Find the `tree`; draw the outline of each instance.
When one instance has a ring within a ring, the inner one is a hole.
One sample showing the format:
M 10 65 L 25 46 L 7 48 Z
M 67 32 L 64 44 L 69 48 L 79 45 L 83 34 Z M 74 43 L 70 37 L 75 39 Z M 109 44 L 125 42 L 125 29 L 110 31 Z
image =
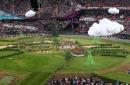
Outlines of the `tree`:
M 79 47 L 83 46 L 77 41 L 75 41 L 75 44 Z
M 69 65 L 71 60 L 72 60 L 72 56 L 70 52 L 66 52 L 64 58 L 65 56 L 65 61 L 67 65 Z
M 55 36 L 53 39 L 54 46 L 55 44 L 56 50 L 58 48 L 59 42 L 57 38 Z

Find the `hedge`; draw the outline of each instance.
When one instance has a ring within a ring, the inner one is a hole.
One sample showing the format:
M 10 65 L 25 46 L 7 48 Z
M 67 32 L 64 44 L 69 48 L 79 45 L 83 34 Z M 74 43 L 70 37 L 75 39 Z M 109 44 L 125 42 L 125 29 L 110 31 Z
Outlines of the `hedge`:
M 112 49 L 108 48 L 93 48 L 95 49 L 91 49 L 92 55 L 96 55 L 105 56 L 109 56 L 122 57 L 126 57 L 128 55 L 128 51 L 124 49 L 120 49 L 114 48 L 116 49 L 110 48 Z

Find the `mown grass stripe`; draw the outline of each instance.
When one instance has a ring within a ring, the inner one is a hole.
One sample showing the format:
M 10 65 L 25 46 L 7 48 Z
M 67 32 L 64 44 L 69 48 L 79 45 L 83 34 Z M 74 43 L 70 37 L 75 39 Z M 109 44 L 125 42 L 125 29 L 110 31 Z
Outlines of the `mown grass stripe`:
M 51 75 L 51 73 L 47 72 L 32 72 L 26 79 L 22 81 L 20 85 L 40 85 L 45 82 L 47 82 L 44 80 L 48 79 L 49 75 Z

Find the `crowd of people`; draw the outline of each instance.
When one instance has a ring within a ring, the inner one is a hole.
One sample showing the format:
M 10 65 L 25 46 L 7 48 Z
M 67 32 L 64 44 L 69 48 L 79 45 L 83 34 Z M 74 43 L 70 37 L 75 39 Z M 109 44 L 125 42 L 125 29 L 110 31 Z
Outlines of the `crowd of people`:
M 64 16 L 67 12 L 72 10 L 73 8 L 73 6 L 69 3 L 73 2 L 74 0 L 59 0 L 55 1 L 51 0 L 38 0 L 38 6 L 39 4 L 38 13 L 40 16 L 46 15 L 57 16 Z M 24 16 L 27 11 L 33 8 L 31 6 L 30 0 L 10 0 L 12 1 L 8 0 L 3 0 L 5 1 L 1 1 L 0 4 L 0 10 L 2 10 L 16 15 L 23 16 Z M 70 2 L 68 1 L 72 1 Z
M 47 85 L 115 85 L 115 84 L 120 85 L 127 85 L 129 84 L 118 82 L 118 81 L 114 84 L 114 83 L 105 81 L 98 77 L 85 77 L 81 78 L 77 77 L 73 78 L 65 77 L 66 78 L 55 79 L 55 78 L 51 80 L 50 79 L 47 83 Z
M 4 12 L 10 13 L 14 15 L 24 15 L 27 10 L 31 9 L 31 4 L 30 6 L 29 0 L 21 0 L 23 1 L 19 0 L 2 0 L 0 3 L 0 10 L 2 11 L 6 11 Z
M 128 2 L 130 2 L 129 0 L 108 0 L 110 1 L 106 0 L 82 0 L 82 2 L 86 4 L 84 5 L 88 7 L 91 6 L 104 7 L 114 6 L 119 7 L 128 7 L 129 6 Z
M 48 84 L 49 85 L 101 85 L 108 84 L 102 80 L 101 79 L 97 77 L 85 78 L 76 78 L 78 77 L 73 78 L 69 78 L 65 77 L 67 78 L 57 79 L 59 80 L 54 79 L 49 81 Z
M 114 1 L 115 6 L 117 2 L 118 1 L 119 6 L 127 6 L 127 3 L 125 1 L 121 0 L 110 0 L 108 1 L 104 0 L 102 1 L 103 3 L 99 0 L 37 0 L 39 1 L 38 4 L 40 5 L 38 10 L 37 15 L 40 17 L 48 17 L 46 16 L 53 17 L 59 17 L 64 16 L 68 14 L 74 12 L 72 11 L 76 11 L 77 5 L 81 4 L 81 6 L 88 7 L 97 6 L 102 7 L 103 5 L 108 6 Z M 15 15 L 24 16 L 27 11 L 33 8 L 31 8 L 30 0 L 2 0 L 0 3 L 0 10 L 6 11 L 11 13 Z M 102 18 L 108 18 L 112 20 L 121 20 L 124 22 L 122 23 L 121 21 L 121 24 L 124 24 L 126 30 L 122 33 L 126 33 L 129 34 L 130 32 L 128 29 L 129 29 L 130 23 L 125 20 L 129 18 L 124 14 L 125 15 L 111 15 L 107 13 L 107 12 L 100 9 L 98 11 L 96 10 L 88 10 L 86 14 L 88 14 L 88 15 L 84 17 L 93 17 L 94 21 L 97 21 L 101 19 Z M 11 24 L 17 25 L 18 24 L 23 25 L 36 26 L 38 28 L 36 32 L 43 33 L 45 31 L 51 31 L 51 28 L 49 28 L 50 23 L 49 22 L 51 21 L 45 20 L 40 20 L 42 21 L 30 22 L 26 23 L 20 22 L 21 23 L 17 22 Z M 89 28 L 92 25 L 93 21 L 91 22 L 82 24 L 81 22 L 78 27 L 78 28 L 73 29 L 74 32 L 80 29 L 81 31 L 86 33 L 86 32 Z M 67 24 L 63 22 L 67 22 L 68 21 L 63 21 L 61 22 L 55 22 L 55 25 L 60 26 L 62 25 L 63 26 L 59 28 L 61 29 L 62 28 L 68 27 L 68 25 L 74 25 L 69 22 Z M 0 31 L 3 31 L 3 23 L 0 23 Z M 126 0 L 127 2 L 130 0 Z M 80 3 L 83 2 L 85 3 Z M 128 14 L 127 12 L 126 14 Z
M 47 13 L 51 15 L 52 16 L 62 16 L 71 11 L 76 9 L 76 6 L 80 4 L 85 7 L 107 7 L 105 6 L 110 7 L 108 6 L 112 7 L 110 6 L 118 7 L 116 6 L 121 7 L 129 7 L 129 3 L 127 2 L 130 2 L 129 0 L 108 0 L 110 1 L 106 0 L 101 0 L 103 1 L 99 0 L 38 0 L 38 3 L 39 7 L 38 14 L 39 12 L 41 16 L 42 15 L 45 13 L 45 14 Z M 5 1 L 1 1 L 0 4 L 0 10 L 9 11 L 7 12 L 13 13 L 17 15 L 24 15 L 26 12 L 27 11 L 31 9 L 31 7 L 30 0 L 3 0 Z M 83 2 L 85 3 L 80 3 Z

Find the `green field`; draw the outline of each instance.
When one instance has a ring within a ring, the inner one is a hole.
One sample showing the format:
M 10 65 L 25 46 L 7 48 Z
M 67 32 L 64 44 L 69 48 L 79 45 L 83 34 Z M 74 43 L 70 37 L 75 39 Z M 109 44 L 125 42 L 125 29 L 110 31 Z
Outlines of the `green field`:
M 51 48 L 52 52 L 50 53 L 46 53 L 48 54 L 42 53 L 37 53 L 39 49 L 40 50 L 44 50 L 45 44 L 43 43 L 41 43 L 33 45 L 32 42 L 36 42 L 39 41 L 43 42 L 44 41 L 44 37 L 39 36 L 35 37 L 26 37 L 22 36 L 21 38 L 19 35 L 19 37 L 8 39 L 10 38 L 0 39 L 0 46 L 6 45 L 10 45 L 14 44 L 17 45 L 21 45 L 21 47 L 18 47 L 17 50 L 8 50 L 0 51 L 0 57 L 2 57 L 6 55 L 8 55 L 8 57 L 2 58 L 0 60 L 0 71 L 9 75 L 12 75 L 19 78 L 19 79 L 16 84 L 17 85 L 43 85 L 46 81 L 57 69 L 57 68 L 65 63 L 64 56 L 64 52 L 62 51 L 57 51 L 57 49 L 53 48 L 56 46 L 54 45 L 53 44 Z M 126 71 L 118 70 L 121 68 L 119 67 L 125 65 L 130 65 L 130 53 L 128 56 L 124 58 L 120 57 L 106 56 L 93 56 L 94 62 L 95 60 L 95 65 L 88 65 L 86 64 L 87 60 L 87 55 L 83 57 L 73 57 L 71 61 L 69 66 L 65 66 L 61 71 L 61 72 L 72 73 L 80 73 L 84 72 L 87 73 L 91 73 L 93 72 L 102 76 L 109 77 L 107 78 L 113 79 L 117 79 L 125 82 L 130 83 L 130 75 L 128 75 Z M 87 38 L 83 36 L 59 36 L 61 37 L 57 37 L 57 38 L 59 41 L 66 38 L 73 39 L 77 41 L 80 45 L 93 44 L 93 39 L 91 38 Z M 102 39 L 99 43 L 110 43 L 112 44 L 122 46 L 120 47 L 128 50 L 129 53 L 130 51 L 130 43 L 118 42 L 119 41 L 106 40 Z M 24 53 L 14 55 L 10 55 L 20 51 Z M 30 51 L 29 47 L 30 48 L 34 50 L 35 48 L 35 51 Z M 49 37 L 49 38 L 53 40 L 53 37 Z M 126 67 L 129 69 L 130 71 L 130 68 Z M 13 49 L 15 48 L 10 48 Z

